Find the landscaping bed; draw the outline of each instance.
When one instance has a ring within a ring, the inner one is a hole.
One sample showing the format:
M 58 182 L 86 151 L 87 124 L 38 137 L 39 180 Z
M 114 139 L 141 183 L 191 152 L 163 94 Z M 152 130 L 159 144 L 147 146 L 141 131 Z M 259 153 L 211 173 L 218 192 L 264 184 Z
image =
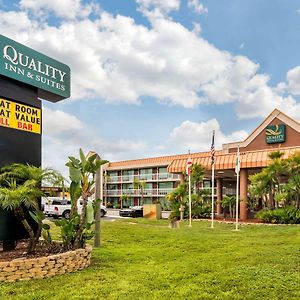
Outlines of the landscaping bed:
M 64 251 L 61 247 L 50 247 L 42 243 L 38 244 L 34 252 L 32 253 L 28 253 L 26 252 L 28 243 L 27 240 L 22 240 L 17 243 L 16 249 L 9 251 L 3 251 L 3 246 L 1 241 L 0 244 L 0 262 L 6 261 L 10 261 L 14 259 L 25 258 L 36 258 L 49 255 L 59 253 Z
M 82 269 L 90 265 L 90 261 L 92 248 L 89 246 L 71 251 L 61 252 L 62 251 L 60 247 L 54 248 L 50 248 L 43 245 L 39 245 L 34 253 L 26 254 L 26 241 L 22 241 L 18 245 L 16 249 L 12 251 L 4 251 L 0 252 L 0 281 L 10 282 L 27 280 L 31 279 L 51 277 L 56 275 L 68 273 Z

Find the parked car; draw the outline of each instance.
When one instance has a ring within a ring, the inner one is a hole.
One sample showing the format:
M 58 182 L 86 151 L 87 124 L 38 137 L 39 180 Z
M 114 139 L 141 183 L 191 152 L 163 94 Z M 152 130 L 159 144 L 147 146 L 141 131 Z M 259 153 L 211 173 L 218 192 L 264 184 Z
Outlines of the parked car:
M 71 203 L 70 200 L 58 199 L 53 200 L 48 204 L 46 203 L 44 207 L 44 213 L 48 216 L 52 216 L 56 218 L 61 217 L 68 219 L 70 218 L 71 207 Z M 101 207 L 100 216 L 103 217 L 106 215 L 107 211 L 105 206 L 101 204 Z M 78 201 L 78 211 L 79 215 L 81 213 L 82 205 L 80 201 Z
M 139 217 L 143 217 L 143 206 L 132 206 L 134 207 L 123 209 L 122 208 L 119 212 L 119 215 L 123 217 L 130 217 L 134 218 Z

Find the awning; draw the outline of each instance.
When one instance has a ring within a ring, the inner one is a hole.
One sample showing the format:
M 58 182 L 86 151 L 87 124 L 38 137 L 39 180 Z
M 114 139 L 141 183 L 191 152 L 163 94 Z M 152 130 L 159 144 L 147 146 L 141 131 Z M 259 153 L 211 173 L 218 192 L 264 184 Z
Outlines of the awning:
M 270 160 L 268 156 L 271 152 L 279 151 L 283 153 L 283 158 L 287 158 L 297 152 L 300 152 L 300 147 L 292 147 L 290 148 L 280 148 L 264 150 L 254 151 L 240 152 L 241 168 L 256 168 L 265 167 L 269 164 Z M 225 154 L 220 152 L 215 154 L 215 169 L 218 170 L 234 169 L 236 162 L 236 153 L 229 153 Z M 186 159 L 175 159 L 168 165 L 168 172 L 173 173 L 180 173 L 185 171 L 186 165 Z M 193 164 L 199 164 L 207 169 L 211 169 L 211 158 L 209 154 L 205 156 L 192 156 Z

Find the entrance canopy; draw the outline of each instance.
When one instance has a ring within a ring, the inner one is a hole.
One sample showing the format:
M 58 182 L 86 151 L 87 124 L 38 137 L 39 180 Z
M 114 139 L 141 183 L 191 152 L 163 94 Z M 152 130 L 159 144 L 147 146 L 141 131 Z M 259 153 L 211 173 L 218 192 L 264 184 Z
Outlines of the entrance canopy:
M 240 152 L 241 168 L 257 168 L 266 167 L 270 161 L 269 154 L 277 150 L 283 153 L 283 158 L 287 158 L 297 152 L 300 152 L 300 146 L 296 147 L 274 149 Z M 234 169 L 236 162 L 236 153 L 223 153 L 220 151 L 215 154 L 215 169 L 218 170 Z M 185 171 L 186 165 L 186 159 L 182 158 L 173 160 L 168 167 L 168 172 L 173 173 L 180 173 Z M 211 169 L 211 157 L 209 153 L 205 156 L 198 156 L 195 154 L 191 156 L 193 160 L 193 164 L 199 164 L 207 169 Z

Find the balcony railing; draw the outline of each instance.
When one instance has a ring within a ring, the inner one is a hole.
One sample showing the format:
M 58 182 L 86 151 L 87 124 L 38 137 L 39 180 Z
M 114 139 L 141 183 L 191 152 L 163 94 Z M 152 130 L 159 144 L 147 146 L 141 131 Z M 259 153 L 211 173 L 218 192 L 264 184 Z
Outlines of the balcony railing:
M 120 196 L 124 195 L 140 197 L 142 196 L 142 192 L 141 189 L 115 189 L 113 190 L 106 190 L 105 194 L 107 195 L 105 196 Z M 143 192 L 143 196 L 164 196 L 173 191 L 176 188 L 161 188 L 159 189 L 144 189 Z M 235 195 L 236 191 L 234 188 L 229 188 L 223 187 L 223 195 Z M 206 188 L 200 188 L 200 190 L 208 190 L 211 194 L 211 189 L 210 187 Z M 217 194 L 217 188 L 214 188 L 214 195 L 216 198 Z
M 112 183 L 129 182 L 133 182 L 134 180 L 145 181 L 161 181 L 176 180 L 180 180 L 180 176 L 179 174 L 165 173 L 159 173 L 155 174 L 147 174 L 131 175 L 111 176 L 107 176 L 106 181 L 108 183 Z
M 111 190 L 107 190 L 106 193 L 107 196 L 119 196 L 124 195 L 142 197 L 142 192 L 144 197 L 151 196 L 164 196 L 174 190 L 174 188 L 162 188 L 160 189 L 144 189 L 143 192 L 140 189 L 126 189 L 120 190 L 122 189 Z

